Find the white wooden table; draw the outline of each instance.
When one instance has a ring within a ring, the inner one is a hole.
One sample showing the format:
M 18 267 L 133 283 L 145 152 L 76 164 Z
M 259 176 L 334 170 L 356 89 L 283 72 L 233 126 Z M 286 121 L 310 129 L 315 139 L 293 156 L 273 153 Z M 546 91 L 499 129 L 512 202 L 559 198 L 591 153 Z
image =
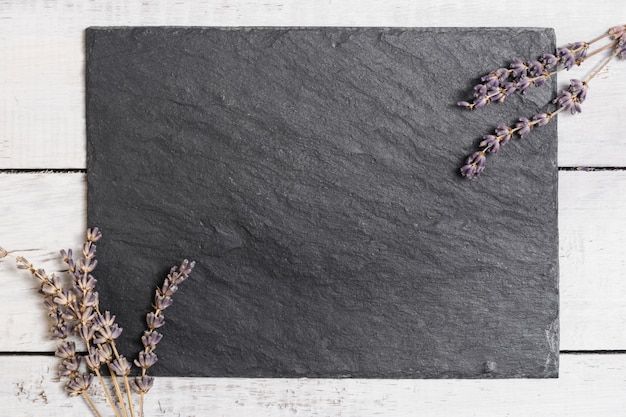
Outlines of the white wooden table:
M 592 83 L 582 115 L 559 115 L 559 196 L 561 316 L 561 377 L 553 380 L 367 380 L 160 378 L 147 398 L 146 416 L 447 416 L 626 416 L 626 275 L 626 137 L 623 124 L 626 117 L 626 61 L 615 61 Z M 56 255 L 59 248 L 80 246 L 86 223 L 84 72 L 83 29 L 96 25 L 315 26 L 538 26 L 555 28 L 559 45 L 592 38 L 615 25 L 626 23 L 626 3 L 621 0 L 594 2 L 563 0 L 550 2 L 371 0 L 243 0 L 161 1 L 1 0 L 0 9 L 0 245 L 20 253 L 50 271 L 62 269 Z M 48 340 L 47 321 L 30 274 L 16 271 L 10 259 L 0 263 L 0 416 L 86 416 L 89 412 L 83 401 L 68 398 L 53 377 L 57 362 L 50 354 L 55 345 Z M 586 74 L 586 70 L 560 75 L 560 82 Z

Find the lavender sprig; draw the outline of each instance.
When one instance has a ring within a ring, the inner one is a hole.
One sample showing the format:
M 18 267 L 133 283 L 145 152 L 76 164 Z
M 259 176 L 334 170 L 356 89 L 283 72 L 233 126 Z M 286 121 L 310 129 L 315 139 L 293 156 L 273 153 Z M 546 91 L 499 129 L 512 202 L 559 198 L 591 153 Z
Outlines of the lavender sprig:
M 95 416 L 102 417 L 88 393 L 95 375 L 99 380 L 108 402 L 117 417 L 135 417 L 131 389 L 140 394 L 140 416 L 143 416 L 143 397 L 153 385 L 154 380 L 145 373 L 158 361 L 154 351 L 163 336 L 155 330 L 163 325 L 165 320 L 162 312 L 172 304 L 172 296 L 178 289 L 178 285 L 187 279 L 195 263 L 184 260 L 179 267 L 173 267 L 161 287 L 157 288 L 154 299 L 154 310 L 146 316 L 148 327 L 142 338 L 144 348 L 134 362 L 142 371 L 141 376 L 129 381 L 132 365 L 116 348 L 116 341 L 123 331 L 109 311 L 101 312 L 99 306 L 99 296 L 95 289 L 97 281 L 92 274 L 97 264 L 95 243 L 103 236 L 97 228 L 87 230 L 87 239 L 82 249 L 82 256 L 74 261 L 72 249 L 61 251 L 61 256 L 67 267 L 67 282 L 54 274 L 47 275 L 43 269 L 37 269 L 23 257 L 15 257 L 18 269 L 27 269 L 40 282 L 39 292 L 43 297 L 52 324 L 51 331 L 53 339 L 60 340 L 55 353 L 61 362 L 57 374 L 67 380 L 65 388 L 70 396 L 82 396 L 91 408 Z M 109 369 L 117 397 L 117 406 L 112 398 L 100 372 L 100 367 L 106 364 Z M 85 343 L 86 353 L 77 352 L 75 342 L 67 339 L 72 335 L 76 335 Z M 117 380 L 118 376 L 123 378 L 127 398 L 125 402 L 120 385 Z M 12 255 L 0 247 L 0 259 Z
M 579 66 L 589 58 L 608 49 L 623 46 L 626 25 L 614 27 L 600 36 L 589 41 L 572 43 L 564 47 L 557 48 L 555 52 L 543 54 L 535 60 L 525 61 L 516 57 L 510 64 L 508 68 L 499 68 L 481 77 L 481 82 L 473 87 L 473 98 L 469 101 L 459 101 L 457 105 L 470 109 L 480 109 L 491 103 L 504 102 L 506 98 L 516 92 L 524 94 L 532 87 L 540 87 L 546 84 L 549 78 L 563 70 L 569 70 L 575 66 Z M 589 53 L 589 46 L 607 37 L 612 38 L 613 42 Z
M 157 287 L 155 291 L 153 307 L 154 311 L 150 312 L 146 315 L 146 319 L 147 329 L 141 338 L 144 349 L 138 353 L 138 357 L 134 362 L 137 367 L 141 368 L 141 376 L 136 377 L 131 381 L 131 385 L 134 391 L 140 395 L 140 416 L 143 416 L 143 402 L 144 396 L 152 387 L 154 382 L 153 378 L 147 375 L 147 370 L 156 363 L 158 359 L 154 351 L 157 345 L 162 340 L 162 334 L 155 330 L 165 325 L 165 318 L 162 312 L 173 304 L 172 297 L 177 291 L 180 284 L 186 280 L 195 266 L 195 262 L 189 262 L 186 258 L 180 266 L 171 268 L 161 287 Z
M 536 82 L 537 77 L 543 76 L 547 77 L 557 71 L 547 73 L 546 71 L 559 67 L 557 70 L 570 68 L 574 65 L 579 65 L 587 59 L 598 53 L 612 48 L 612 52 L 598 67 L 595 71 L 584 80 L 572 79 L 567 89 L 562 89 L 552 101 L 556 106 L 555 110 L 543 112 L 535 115 L 530 119 L 522 117 L 514 126 L 499 125 L 493 134 L 484 135 L 479 145 L 479 150 L 469 156 L 460 170 L 461 175 L 472 180 L 480 175 L 485 169 L 487 153 L 495 154 L 515 136 L 524 139 L 534 127 L 544 126 L 554 119 L 557 114 L 563 111 L 568 111 L 573 114 L 580 113 L 588 91 L 590 81 L 597 76 L 613 57 L 626 58 L 626 25 L 612 27 L 604 34 L 591 41 L 572 44 L 567 48 L 558 48 L 556 55 L 544 54 L 540 61 L 525 63 L 517 59 L 513 63 L 510 69 L 500 69 L 483 78 L 484 84 L 479 84 L 474 88 L 475 94 L 474 102 L 459 102 L 458 104 L 469 109 L 478 109 L 493 101 L 503 101 L 508 94 L 504 91 L 506 83 L 513 82 L 508 78 L 512 76 L 516 83 L 514 91 L 524 92 L 533 85 L 538 86 Z M 613 42 L 588 54 L 589 45 L 608 36 Z M 500 95 L 496 94 L 494 89 L 500 89 Z

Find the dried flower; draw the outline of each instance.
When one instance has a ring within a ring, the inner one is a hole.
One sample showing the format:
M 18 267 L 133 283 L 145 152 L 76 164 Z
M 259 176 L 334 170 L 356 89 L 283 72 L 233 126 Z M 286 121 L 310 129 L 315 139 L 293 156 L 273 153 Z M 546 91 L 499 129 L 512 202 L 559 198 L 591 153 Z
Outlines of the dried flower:
M 120 357 L 116 359 L 111 362 L 111 369 L 119 376 L 125 376 L 129 374 L 131 369 L 130 365 L 124 356 L 120 356 Z
M 471 179 L 477 177 L 484 169 L 486 160 L 484 151 L 477 151 L 467 158 L 466 163 L 461 169 L 461 174 Z
M 68 391 L 69 395 L 73 397 L 84 393 L 90 386 L 93 379 L 93 375 L 89 374 L 82 374 L 71 379 L 71 380 L 66 386 L 66 390 Z
M 144 394 L 148 392 L 152 387 L 154 382 L 154 378 L 146 375 L 142 375 L 134 378 L 131 382 L 131 386 L 134 391 L 139 394 Z
M 166 323 L 162 312 L 172 304 L 172 295 L 178 291 L 179 286 L 190 274 L 195 264 L 186 260 L 179 266 L 171 269 L 162 286 L 156 290 L 154 300 L 154 310 L 146 315 L 148 329 L 142 337 L 144 348 L 133 363 L 141 369 L 142 375 L 131 380 L 127 377 L 131 372 L 132 365 L 126 358 L 118 353 L 115 342 L 122 332 L 122 328 L 116 323 L 116 317 L 108 311 L 101 313 L 99 307 L 99 296 L 95 289 L 98 281 L 91 274 L 97 266 L 95 242 L 103 236 L 98 228 L 87 230 L 87 239 L 82 248 L 80 259 L 74 261 L 72 249 L 60 251 L 62 260 L 67 266 L 67 273 L 71 281 L 67 284 L 59 277 L 52 274 L 48 276 L 43 269 L 37 269 L 25 259 L 19 256 L 15 258 L 18 269 L 29 270 L 40 283 L 40 291 L 52 325 L 51 331 L 53 338 L 61 339 L 54 354 L 61 360 L 58 371 L 60 376 L 67 378 L 66 390 L 70 396 L 82 395 L 97 416 L 101 415 L 87 391 L 95 375 L 100 381 L 104 394 L 116 417 L 135 417 L 131 389 L 140 395 L 140 410 L 139 417 L 143 417 L 143 397 L 153 385 L 154 379 L 146 374 L 147 369 L 154 365 L 158 360 L 154 350 L 163 336 L 155 330 Z M 100 368 L 104 364 L 110 368 L 117 401 L 113 401 L 108 388 L 102 379 Z M 71 335 L 78 335 L 85 344 L 87 353 L 77 353 L 75 343 L 66 339 Z M 117 376 L 122 376 L 127 397 L 125 401 Z M 89 371 L 95 373 L 81 373 L 81 366 L 84 361 Z M 10 253 L 0 247 L 0 258 L 7 257 Z
M 483 140 L 479 143 L 480 150 L 471 154 L 459 171 L 462 175 L 472 180 L 482 173 L 485 167 L 487 153 L 495 154 L 516 134 L 521 138 L 527 137 L 533 127 L 546 126 L 559 112 L 568 111 L 573 114 L 580 113 L 587 94 L 589 83 L 607 64 L 615 56 L 626 58 L 626 25 L 612 27 L 604 34 L 588 42 L 576 42 L 557 49 L 555 54 L 545 53 L 538 60 L 524 61 L 518 58 L 513 59 L 508 70 L 499 69 L 481 78 L 482 84 L 474 86 L 474 102 L 461 101 L 456 104 L 469 109 L 478 109 L 494 101 L 502 102 L 513 90 L 524 94 L 531 88 L 544 86 L 550 77 L 560 70 L 569 70 L 575 65 L 579 65 L 595 55 L 608 49 L 613 49 L 612 54 L 590 75 L 584 80 L 572 79 L 567 89 L 562 89 L 552 101 L 556 109 L 535 114 L 531 119 L 523 117 L 513 126 L 498 125 L 494 134 L 483 135 Z M 594 52 L 589 52 L 590 45 L 607 37 L 613 39 L 613 43 L 597 48 Z

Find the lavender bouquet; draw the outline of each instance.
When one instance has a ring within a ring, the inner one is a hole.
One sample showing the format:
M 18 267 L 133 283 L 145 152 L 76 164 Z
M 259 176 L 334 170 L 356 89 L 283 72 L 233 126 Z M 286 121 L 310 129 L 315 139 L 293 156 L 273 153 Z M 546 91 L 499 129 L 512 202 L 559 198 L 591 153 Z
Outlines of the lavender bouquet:
M 146 373 L 157 361 L 156 346 L 163 337 L 157 330 L 165 324 L 163 311 L 172 304 L 172 296 L 178 289 L 178 285 L 187 279 L 196 263 L 185 260 L 177 267 L 172 267 L 162 286 L 156 289 L 153 304 L 153 310 L 146 315 L 147 328 L 141 338 L 144 347 L 133 362 L 140 370 L 140 375 L 131 377 L 132 364 L 126 357 L 120 354 L 116 346 L 116 340 L 123 331 L 116 322 L 116 317 L 108 311 L 101 311 L 96 286 L 97 281 L 92 274 L 97 264 L 95 243 L 103 236 L 98 228 L 88 229 L 81 256 L 75 260 L 71 249 L 61 251 L 62 258 L 67 267 L 67 276 L 63 278 L 36 268 L 22 256 L 15 257 L 18 268 L 29 270 L 39 283 L 39 292 L 43 297 L 51 323 L 52 338 L 59 341 L 55 354 L 60 360 L 58 375 L 65 383 L 65 388 L 70 396 L 82 396 L 97 417 L 103 416 L 88 391 L 96 378 L 107 401 L 116 417 L 143 417 L 144 395 L 153 387 L 154 379 Z M 111 376 L 111 387 L 106 382 L 100 370 L 105 366 Z M 133 393 L 139 396 L 139 411 L 135 411 Z M 12 255 L 0 247 L 0 259 Z
M 579 66 L 591 58 L 605 51 L 611 51 L 584 80 L 572 79 L 568 88 L 560 90 L 552 102 L 554 109 L 537 114 L 529 118 L 521 117 L 515 124 L 510 126 L 503 124 L 499 125 L 492 134 L 484 134 L 479 146 L 479 150 L 468 156 L 460 171 L 463 176 L 470 179 L 475 178 L 482 173 L 485 167 L 487 154 L 495 154 L 516 135 L 521 139 L 526 138 L 533 128 L 543 126 L 554 120 L 556 115 L 566 110 L 573 114 L 580 113 L 591 82 L 614 57 L 626 59 L 626 25 L 612 27 L 603 34 L 589 41 L 572 43 L 565 47 L 558 47 L 554 53 L 546 53 L 534 60 L 524 61 L 516 57 L 507 68 L 499 68 L 481 78 L 481 83 L 476 85 L 473 90 L 473 98 L 469 101 L 459 101 L 458 105 L 470 110 L 478 110 L 492 103 L 501 103 L 514 93 L 524 94 L 531 88 L 544 86 L 549 78 L 564 70 L 569 70 L 575 65 Z M 609 43 L 590 51 L 591 46 L 608 37 Z

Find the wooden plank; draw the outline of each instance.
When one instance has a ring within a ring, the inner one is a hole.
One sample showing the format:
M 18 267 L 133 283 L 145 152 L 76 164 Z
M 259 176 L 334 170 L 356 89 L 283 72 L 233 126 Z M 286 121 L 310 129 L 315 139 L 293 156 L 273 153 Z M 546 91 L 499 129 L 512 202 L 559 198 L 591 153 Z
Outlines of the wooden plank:
M 626 281 L 624 277 L 626 257 L 626 171 L 575 172 L 561 172 L 559 179 L 560 276 L 562 321 L 561 326 L 561 349 L 609 350 L 626 348 L 626 340 L 623 329 L 626 325 L 626 303 L 624 299 L 626 292 Z
M 517 7 L 513 13 L 507 2 L 495 3 L 485 0 L 468 3 L 462 0 L 432 1 L 391 0 L 384 2 L 373 0 L 316 1 L 300 0 L 289 1 L 205 0 L 191 3 L 172 0 L 157 2 L 112 0 L 99 2 L 60 1 L 56 2 L 9 0 L 0 4 L 0 20 L 2 27 L 0 39 L 0 91 L 0 168 L 85 168 L 84 58 L 83 29 L 92 25 L 132 25 L 279 26 L 498 26 L 517 25 L 555 27 L 559 44 L 592 38 L 611 26 L 624 23 L 613 20 L 613 16 L 622 16 L 626 10 L 626 3 L 600 2 L 590 8 L 583 0 L 561 0 L 542 5 L 540 13 L 533 7 Z M 626 66 L 623 62 L 616 62 L 592 86 L 583 115 L 560 117 L 561 146 L 559 163 L 563 166 L 626 166 L 626 142 L 621 139 L 621 122 L 626 104 L 626 77 L 622 76 Z M 586 70 L 580 73 L 563 74 L 560 78 L 564 82 Z M 593 131 L 583 126 L 593 126 Z
M 476 416 L 543 417 L 581 416 L 612 417 L 622 415 L 626 405 L 624 374 L 626 373 L 626 355 L 563 355 L 561 362 L 561 378 L 548 380 L 370 380 L 348 379 L 228 379 L 194 378 L 158 378 L 153 389 L 146 397 L 145 415 L 153 417 L 168 416 L 279 417 L 296 415 L 358 417 L 389 415 L 394 416 L 411 416 L 426 415 L 434 417 Z M 25 357 L 1 356 L 0 361 L 0 394 L 4 415 L 38 417 L 66 417 L 91 415 L 82 398 L 69 398 L 62 392 L 62 384 L 53 380 L 57 359 L 53 357 Z M 99 392 L 100 388 L 94 384 L 93 398 L 100 405 L 104 416 L 113 415 Z
M 586 172 L 566 171 L 560 173 L 560 206 L 561 350 L 626 350 L 626 303 L 622 300 L 626 290 L 626 282 L 623 278 L 626 258 L 626 171 L 608 171 Z M 80 247 L 85 226 L 85 183 L 83 174 L 2 174 L 0 181 L 0 246 L 19 250 L 33 262 L 52 272 L 63 268 L 56 258 L 56 250 L 67 246 L 76 248 Z M 0 308 L 0 351 L 52 351 L 53 345 L 48 341 L 45 313 L 35 292 L 35 283 L 27 272 L 15 270 L 12 261 L 0 262 L 0 274 L 7 283 Z

